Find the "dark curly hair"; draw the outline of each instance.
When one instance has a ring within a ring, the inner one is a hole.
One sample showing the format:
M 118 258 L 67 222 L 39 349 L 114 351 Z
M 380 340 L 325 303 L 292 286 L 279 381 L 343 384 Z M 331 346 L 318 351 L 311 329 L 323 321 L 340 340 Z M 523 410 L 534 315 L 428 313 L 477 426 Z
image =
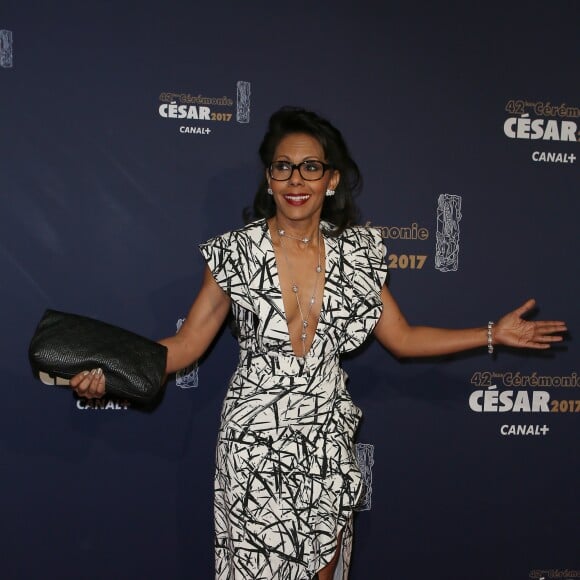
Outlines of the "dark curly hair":
M 340 172 L 340 180 L 334 196 L 325 198 L 320 218 L 333 224 L 334 228 L 326 233 L 332 236 L 338 236 L 348 227 L 354 225 L 360 215 L 353 198 L 361 191 L 362 179 L 358 166 L 351 157 L 341 133 L 329 121 L 310 111 L 295 107 L 283 107 L 270 117 L 268 129 L 259 148 L 259 154 L 265 169 L 271 164 L 276 148 L 281 140 L 289 134 L 301 133 L 310 135 L 319 141 L 324 151 L 327 161 L 332 167 Z M 254 219 L 263 218 L 267 219 L 275 215 L 276 209 L 272 196 L 267 193 L 268 185 L 265 175 L 254 197 L 253 208 L 246 208 L 243 215 L 246 223 Z

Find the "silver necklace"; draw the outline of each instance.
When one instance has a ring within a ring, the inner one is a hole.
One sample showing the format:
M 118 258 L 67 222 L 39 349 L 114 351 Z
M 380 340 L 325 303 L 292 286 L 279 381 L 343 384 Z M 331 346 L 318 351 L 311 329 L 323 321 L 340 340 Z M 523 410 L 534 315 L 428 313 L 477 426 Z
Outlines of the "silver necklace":
M 306 358 L 306 347 L 307 329 L 309 326 L 309 321 L 314 304 L 316 300 L 316 292 L 318 285 L 319 276 L 322 271 L 321 262 L 321 233 L 319 228 L 318 233 L 318 257 L 316 269 L 316 275 L 309 302 L 308 309 L 305 317 L 304 312 L 299 296 L 299 288 L 294 279 L 294 275 L 283 241 L 283 237 L 293 237 L 284 233 L 284 230 L 277 229 L 279 235 L 280 245 L 291 279 L 291 288 L 296 298 L 298 308 L 302 321 L 302 326 L 300 338 L 302 345 L 302 358 Z M 299 238 L 292 238 L 307 244 L 310 240 L 306 242 Z
M 277 232 L 280 237 L 280 238 L 285 237 L 299 241 L 305 244 L 311 243 L 312 239 L 313 238 L 305 237 L 294 236 L 285 232 L 285 230 L 281 229 L 277 229 Z

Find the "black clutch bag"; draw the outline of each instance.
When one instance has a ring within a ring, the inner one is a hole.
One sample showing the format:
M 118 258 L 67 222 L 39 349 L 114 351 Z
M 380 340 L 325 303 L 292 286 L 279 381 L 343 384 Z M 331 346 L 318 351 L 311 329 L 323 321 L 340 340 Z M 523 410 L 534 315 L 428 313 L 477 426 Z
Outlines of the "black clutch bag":
M 151 403 L 157 396 L 162 386 L 165 374 L 167 351 L 165 346 L 129 331 L 101 321 L 79 315 L 51 310 L 46 310 L 38 325 L 29 347 L 29 357 L 32 368 L 36 374 L 43 372 L 55 377 L 70 378 L 83 371 L 102 367 L 106 382 L 106 394 L 144 404 Z

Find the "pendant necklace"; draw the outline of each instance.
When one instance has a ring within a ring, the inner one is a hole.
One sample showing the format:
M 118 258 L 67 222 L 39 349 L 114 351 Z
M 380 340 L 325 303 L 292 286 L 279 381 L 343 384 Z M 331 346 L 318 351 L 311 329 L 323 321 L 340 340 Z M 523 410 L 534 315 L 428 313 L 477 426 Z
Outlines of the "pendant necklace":
M 291 288 L 296 298 L 297 305 L 302 322 L 300 339 L 302 344 L 302 358 L 306 358 L 306 347 L 307 329 L 309 326 L 309 320 L 316 298 L 316 292 L 320 275 L 322 271 L 321 262 L 321 232 L 319 227 L 318 234 L 318 257 L 316 269 L 316 274 L 307 310 L 305 314 L 299 296 L 299 288 L 294 279 L 294 274 L 284 244 L 284 237 L 294 239 L 306 244 L 310 242 L 312 238 L 301 238 L 289 235 L 284 230 L 276 228 L 279 236 L 281 250 L 284 257 L 291 280 Z

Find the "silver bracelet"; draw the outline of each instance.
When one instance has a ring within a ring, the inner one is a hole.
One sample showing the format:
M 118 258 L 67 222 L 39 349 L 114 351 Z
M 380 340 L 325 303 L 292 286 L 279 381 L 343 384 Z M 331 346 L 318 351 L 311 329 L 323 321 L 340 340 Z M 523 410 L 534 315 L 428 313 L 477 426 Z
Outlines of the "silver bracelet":
M 494 350 L 493 341 L 493 335 L 492 330 L 495 322 L 489 321 L 487 325 L 487 349 L 489 354 L 493 354 Z

